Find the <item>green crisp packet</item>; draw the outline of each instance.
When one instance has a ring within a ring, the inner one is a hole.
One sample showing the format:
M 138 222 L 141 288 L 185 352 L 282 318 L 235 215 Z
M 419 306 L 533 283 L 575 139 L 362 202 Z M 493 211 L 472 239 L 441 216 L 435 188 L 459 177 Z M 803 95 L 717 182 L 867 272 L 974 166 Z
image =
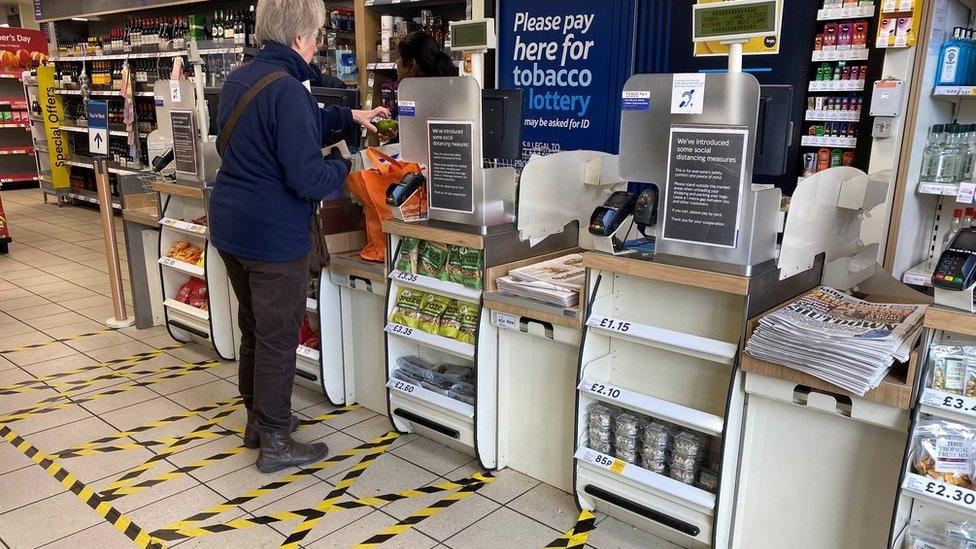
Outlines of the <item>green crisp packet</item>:
M 401 242 L 395 266 L 397 270 L 407 273 L 417 273 L 417 265 L 418 239 L 410 237 L 404 237 Z
M 427 241 L 422 241 L 418 248 L 418 264 L 417 273 L 426 276 L 442 280 L 447 280 L 447 265 L 449 254 L 448 246 L 443 244 L 435 243 Z
M 460 329 L 458 334 L 455 339 L 461 342 L 474 345 L 476 341 L 476 335 L 478 330 L 479 312 L 479 308 L 477 304 L 463 302 L 459 302 Z
M 449 280 L 466 286 L 471 288 L 482 289 L 482 251 L 477 249 L 469 248 L 458 246 L 450 246 L 450 257 L 448 265 Z
M 419 311 L 419 322 L 417 327 L 421 330 L 428 333 L 434 334 L 438 333 L 440 317 L 445 311 L 451 301 L 450 297 L 429 293 L 425 296 Z
M 456 339 L 460 331 L 461 326 L 460 317 L 460 312 L 457 300 L 451 300 L 442 314 L 439 322 L 438 335 L 454 339 Z
M 417 328 L 419 323 L 420 313 L 420 308 L 423 302 L 426 293 L 421 291 L 409 288 L 400 288 L 398 292 L 396 304 L 391 315 L 391 321 L 413 328 Z

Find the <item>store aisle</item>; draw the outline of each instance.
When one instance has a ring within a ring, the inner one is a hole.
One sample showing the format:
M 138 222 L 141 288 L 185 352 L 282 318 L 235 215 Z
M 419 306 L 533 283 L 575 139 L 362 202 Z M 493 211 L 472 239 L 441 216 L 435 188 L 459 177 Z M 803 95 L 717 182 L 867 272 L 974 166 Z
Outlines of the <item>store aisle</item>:
M 169 539 L 167 547 L 275 547 L 308 531 L 294 547 L 351 548 L 377 535 L 383 547 L 532 548 L 545 546 L 575 526 L 579 515 L 570 495 L 508 469 L 484 478 L 472 458 L 417 436 L 385 436 L 390 427 L 386 418 L 362 408 L 333 410 L 318 394 L 296 387 L 292 405 L 306 424 L 297 436 L 301 440 L 323 440 L 337 457 L 300 472 L 296 469 L 263 476 L 253 465 L 256 451 L 240 448 L 243 413 L 236 402 L 236 364 L 216 361 L 212 349 L 175 343 L 163 329 L 106 331 L 100 322 L 112 314 L 97 212 L 43 203 L 39 190 L 4 191 L 3 198 L 14 240 L 9 255 L 0 256 L 0 439 L 0 480 L 0 546 L 15 549 L 41 547 L 133 547 L 131 539 L 146 540 L 149 533 Z M 588 544 L 599 549 L 675 547 L 614 519 L 598 516 Z M 410 528 L 393 526 L 413 515 L 432 515 L 428 508 L 443 510 Z M 428 494 L 402 492 L 437 484 Z M 193 523 L 184 520 L 207 509 L 208 515 Z M 323 515 L 330 502 L 343 506 Z M 239 497 L 239 504 L 212 508 Z

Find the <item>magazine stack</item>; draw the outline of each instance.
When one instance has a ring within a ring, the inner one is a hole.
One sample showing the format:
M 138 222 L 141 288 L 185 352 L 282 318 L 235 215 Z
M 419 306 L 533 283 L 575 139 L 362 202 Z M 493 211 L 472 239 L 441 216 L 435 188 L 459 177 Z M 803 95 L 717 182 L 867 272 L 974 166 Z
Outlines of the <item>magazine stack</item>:
M 558 258 L 524 267 L 511 270 L 507 276 L 496 278 L 496 284 L 500 292 L 536 300 L 563 307 L 571 307 L 578 304 L 579 296 L 585 277 L 585 269 L 582 264 L 582 254 L 570 254 Z
M 920 336 L 925 305 L 872 303 L 858 299 L 832 288 L 822 286 L 761 318 L 754 332 L 746 344 L 746 351 L 756 358 L 785 365 L 827 381 L 860 396 L 879 385 L 894 363 L 907 361 L 911 351 Z

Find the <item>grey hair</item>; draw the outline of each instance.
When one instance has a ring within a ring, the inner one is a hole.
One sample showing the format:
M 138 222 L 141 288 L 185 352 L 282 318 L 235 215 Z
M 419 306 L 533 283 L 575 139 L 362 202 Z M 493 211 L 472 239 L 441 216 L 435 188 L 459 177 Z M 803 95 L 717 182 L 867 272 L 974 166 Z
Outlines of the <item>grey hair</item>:
M 326 12 L 323 0 L 259 0 L 256 11 L 255 35 L 257 40 L 262 43 L 273 41 L 290 47 L 295 36 L 314 37 L 325 22 Z

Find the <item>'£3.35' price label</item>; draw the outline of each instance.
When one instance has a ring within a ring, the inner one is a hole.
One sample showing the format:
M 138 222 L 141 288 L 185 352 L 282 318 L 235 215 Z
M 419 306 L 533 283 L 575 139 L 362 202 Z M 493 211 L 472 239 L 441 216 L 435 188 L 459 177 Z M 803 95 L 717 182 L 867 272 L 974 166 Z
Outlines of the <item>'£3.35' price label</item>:
M 955 411 L 969 415 L 976 415 L 976 398 L 958 395 L 935 389 L 927 388 L 923 393 L 921 399 L 922 404 L 938 408 Z
M 392 333 L 401 335 L 405 336 L 409 336 L 413 335 L 414 329 L 400 324 L 392 323 L 388 326 L 388 330 Z
M 412 273 L 401 271 L 395 271 L 394 277 L 396 280 L 411 283 L 416 283 L 418 279 L 418 275 Z

